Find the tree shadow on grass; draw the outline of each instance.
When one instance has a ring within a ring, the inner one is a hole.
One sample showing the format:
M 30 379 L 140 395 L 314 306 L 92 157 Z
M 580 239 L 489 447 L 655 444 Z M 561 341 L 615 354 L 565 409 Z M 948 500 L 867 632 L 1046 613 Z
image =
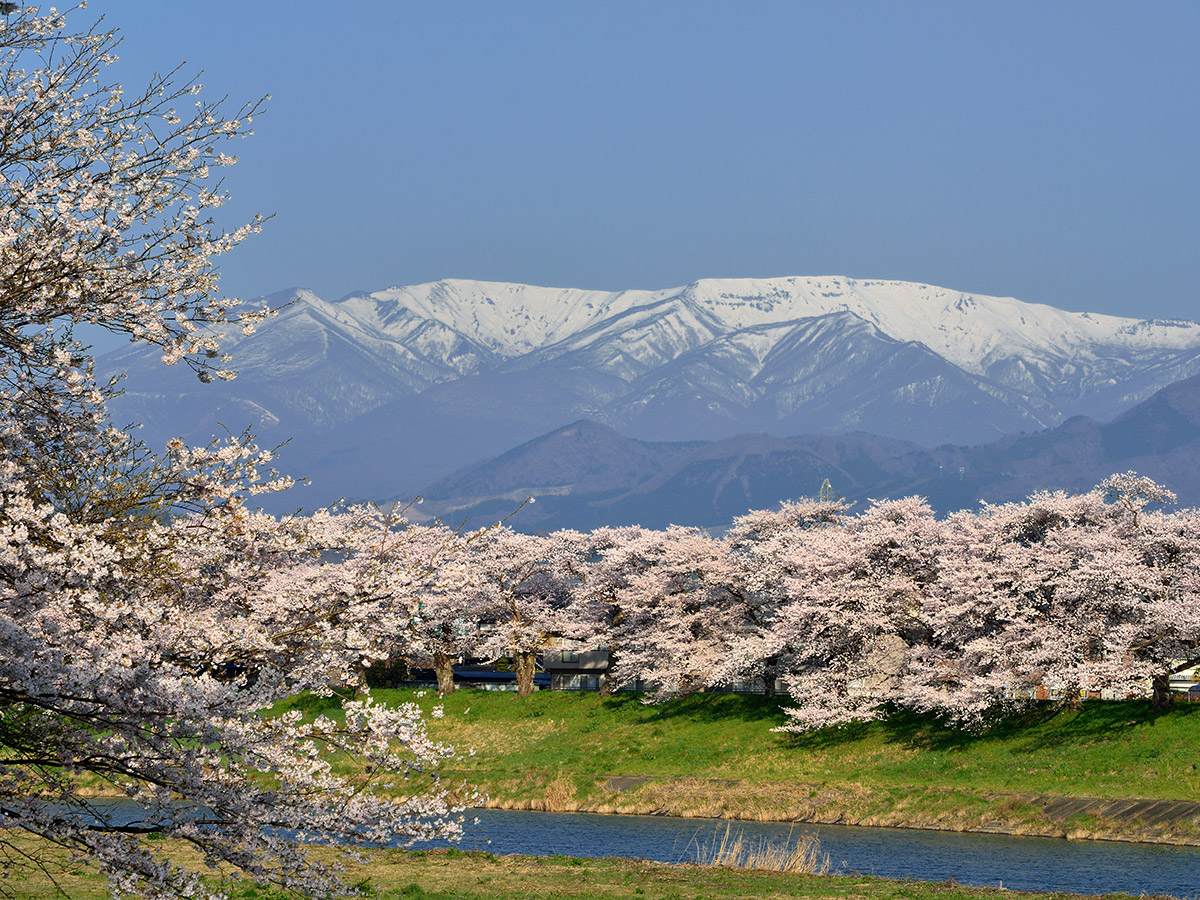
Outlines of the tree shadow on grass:
M 986 743 L 1009 742 L 1031 751 L 1078 745 L 1119 737 L 1133 727 L 1154 723 L 1166 715 L 1175 719 L 1200 717 L 1200 705 L 1173 708 L 1162 712 L 1152 712 L 1147 701 L 1093 701 L 1075 711 L 1062 704 L 1043 703 L 1021 712 L 1002 717 L 984 730 L 964 730 L 935 715 L 898 710 L 889 710 L 881 720 L 826 728 L 803 734 L 785 733 L 786 746 L 796 749 L 825 750 L 859 742 L 874 736 L 885 744 L 898 744 L 924 750 L 951 752 Z
M 1085 702 L 1079 711 L 1061 710 L 1058 715 L 1048 717 L 1044 727 L 1026 730 L 1020 734 L 1013 734 L 1030 750 L 1054 749 L 1066 745 L 1077 745 L 1119 738 L 1145 726 L 1153 727 L 1166 719 L 1174 723 L 1185 723 L 1193 728 L 1200 724 L 1200 709 L 1191 704 L 1180 704 L 1163 711 L 1152 711 L 1148 702 L 1143 700 Z
M 335 694 L 327 696 L 322 696 L 306 691 L 281 701 L 271 708 L 273 712 L 281 713 L 292 710 L 298 710 L 306 714 L 314 714 L 341 711 L 343 698 Z
M 724 693 L 699 693 L 643 707 L 647 710 L 646 723 L 683 718 L 695 722 L 714 723 L 723 721 L 738 720 L 749 722 L 762 722 L 772 728 L 784 723 L 786 717 L 781 710 L 791 702 L 787 697 L 777 697 L 769 700 L 759 695 Z

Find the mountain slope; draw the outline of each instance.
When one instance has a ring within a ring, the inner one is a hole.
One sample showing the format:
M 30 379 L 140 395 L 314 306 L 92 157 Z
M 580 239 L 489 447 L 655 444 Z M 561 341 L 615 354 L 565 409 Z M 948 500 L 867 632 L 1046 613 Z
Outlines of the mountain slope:
M 202 443 L 223 427 L 235 432 L 251 425 L 268 443 L 294 438 L 283 464 L 313 479 L 304 505 L 325 504 L 340 496 L 377 497 L 412 491 L 442 474 L 579 419 L 595 421 L 642 440 L 706 440 L 749 432 L 828 433 L 860 429 L 922 444 L 980 442 L 1021 430 L 1040 430 L 1079 415 L 1107 418 L 1181 378 L 1200 373 L 1200 325 L 1191 322 L 1145 321 L 1067 312 L 1051 307 L 909 283 L 820 278 L 710 279 L 660 291 L 598 292 L 455 280 L 351 295 L 332 303 L 299 289 L 265 299 L 282 310 L 252 335 L 227 342 L 240 377 L 230 384 L 201 385 L 183 368 L 163 370 L 155 351 L 131 348 L 101 358 L 100 373 L 127 372 L 126 395 L 112 406 L 117 422 L 144 421 L 147 442 L 157 447 L 174 435 Z
M 1010 436 L 984 445 L 927 448 L 866 433 L 782 439 L 754 433 L 712 442 L 652 443 L 625 438 L 597 423 L 575 423 L 513 449 L 496 459 L 460 471 L 428 487 L 425 513 L 479 524 L 508 513 L 527 495 L 538 499 L 512 519 L 515 527 L 530 530 L 637 523 L 654 528 L 672 523 L 719 527 L 749 509 L 770 507 L 785 499 L 816 494 L 826 477 L 840 494 L 855 502 L 920 494 L 942 513 L 987 502 L 1018 500 L 1039 489 L 1087 490 L 1112 473 L 1132 469 L 1160 481 L 1178 493 L 1182 505 L 1200 505 L 1200 375 L 1170 386 L 1105 424 L 1082 416 L 1038 434 Z

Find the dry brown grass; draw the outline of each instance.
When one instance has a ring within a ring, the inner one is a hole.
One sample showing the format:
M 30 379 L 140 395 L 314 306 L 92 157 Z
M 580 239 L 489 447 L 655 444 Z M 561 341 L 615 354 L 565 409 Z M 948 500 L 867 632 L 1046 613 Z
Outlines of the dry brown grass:
M 741 830 L 734 832 L 728 824 L 719 842 L 697 848 L 696 861 L 698 865 L 783 872 L 798 874 L 826 875 L 833 870 L 831 860 L 816 837 L 807 835 L 794 838 L 790 835 L 784 841 L 747 838 Z
M 576 791 L 575 786 L 569 778 L 565 776 L 560 768 L 556 777 L 547 782 L 542 792 L 543 810 L 553 812 L 572 812 L 579 810 L 579 805 L 576 799 Z
M 481 758 L 503 754 L 521 753 L 555 736 L 562 724 L 552 719 L 533 719 L 522 723 L 520 729 L 497 729 L 493 723 L 471 720 L 469 716 L 460 713 L 448 724 L 434 719 L 429 730 L 435 739 L 451 741 L 457 750 L 464 752 L 474 749 Z

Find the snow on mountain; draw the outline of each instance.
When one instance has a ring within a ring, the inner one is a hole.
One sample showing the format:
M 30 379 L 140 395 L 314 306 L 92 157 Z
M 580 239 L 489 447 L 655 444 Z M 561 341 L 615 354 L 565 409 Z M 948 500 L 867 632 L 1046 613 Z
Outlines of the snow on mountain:
M 508 357 L 519 356 L 568 337 L 607 317 L 670 295 L 671 291 L 627 291 L 618 293 L 537 287 L 525 285 L 451 279 L 410 287 L 395 287 L 369 294 L 351 294 L 339 303 L 366 321 L 375 316 L 375 307 L 395 305 L 423 318 L 442 323 L 462 335 Z
M 1014 299 L 973 295 L 923 284 L 826 276 L 761 279 L 705 279 L 683 287 L 654 291 L 600 292 L 457 280 L 352 295 L 335 304 L 356 321 L 366 323 L 377 333 L 399 337 L 392 322 L 398 310 L 444 326 L 464 339 L 512 360 L 533 353 L 541 360 L 592 347 L 591 363 L 628 380 L 709 340 L 753 328 L 849 312 L 899 342 L 916 342 L 966 372 L 1024 392 L 1085 394 L 1122 380 L 1120 371 L 1149 353 L 1158 363 L 1174 361 L 1173 374 L 1183 377 L 1200 347 L 1200 324 L 1178 321 L 1148 321 L 1067 311 Z
M 982 376 L 997 359 L 1014 356 L 1069 355 L 1105 347 L 1120 348 L 1127 351 L 1195 348 L 1200 345 L 1200 324 L 1175 321 L 1143 321 L 1110 316 L 1068 312 L 1053 307 L 1006 298 L 972 295 L 929 285 L 891 281 L 863 281 L 838 277 L 704 280 L 683 289 L 734 330 L 756 324 L 812 317 L 839 311 L 849 311 L 899 341 L 917 341 L 965 370 Z
M 228 385 L 199 386 L 182 368 L 164 371 L 154 352 L 127 348 L 101 360 L 101 371 L 127 371 L 126 396 L 114 406 L 118 418 L 143 418 L 151 444 L 176 434 L 205 441 L 217 422 L 236 432 L 249 424 L 293 441 L 306 473 L 348 494 L 377 495 L 386 479 L 400 479 L 393 494 L 582 417 L 596 420 L 634 437 L 653 440 L 710 439 L 748 431 L 825 434 L 859 428 L 924 444 L 982 442 L 1010 432 L 1051 427 L 1076 414 L 1108 418 L 1173 382 L 1200 373 L 1200 324 L 1181 321 L 1149 321 L 1071 312 L 1012 299 L 969 294 L 929 285 L 825 276 L 760 279 L 705 279 L 676 289 L 605 292 L 457 280 L 351 294 L 333 303 L 299 289 L 264 299 L 282 310 L 251 336 L 231 338 L 228 345 L 240 377 Z M 405 473 L 417 471 L 423 481 L 404 482 Z

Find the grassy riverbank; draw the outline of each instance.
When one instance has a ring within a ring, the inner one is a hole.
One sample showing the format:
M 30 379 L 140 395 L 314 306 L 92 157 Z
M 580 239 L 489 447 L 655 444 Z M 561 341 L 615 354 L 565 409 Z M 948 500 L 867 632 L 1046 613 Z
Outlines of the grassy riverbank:
M 1048 816 L 1041 796 L 1186 800 L 1200 799 L 1200 705 L 1181 704 L 1169 712 L 1153 715 L 1145 702 L 1088 702 L 1080 711 L 1041 709 L 980 735 L 949 730 L 931 718 L 903 714 L 891 720 L 801 736 L 772 732 L 784 719 L 783 704 L 749 696 L 704 694 L 658 706 L 646 706 L 633 694 L 603 700 L 592 693 L 541 692 L 523 702 L 510 694 L 461 690 L 441 702 L 429 691 L 417 701 L 427 708 L 443 703 L 445 718 L 431 721 L 434 736 L 476 753 L 447 766 L 446 777 L 480 786 L 493 806 L 568 811 L 645 813 L 766 820 L 910 826 L 1065 836 L 1200 842 L 1200 828 L 1192 821 L 1150 823 L 1085 814 Z M 413 691 L 379 691 L 378 696 L 393 702 L 416 697 Z
M 683 865 L 670 865 L 618 859 L 580 859 L 565 857 L 497 857 L 492 854 L 446 850 L 421 853 L 382 850 L 367 863 L 348 866 L 348 878 L 360 886 L 368 900 L 404 900 L 409 897 L 430 900 L 522 900 L 532 897 L 553 897 L 565 900 L 678 900 L 701 897 L 711 900 L 782 900 L 789 897 L 816 900 L 1068 900 L 1077 895 L 1016 892 L 993 888 L 972 888 L 955 884 L 896 881 L 860 876 L 818 876 Z M 107 900 L 106 882 L 91 868 L 51 854 L 44 872 L 31 873 L 18 884 L 6 883 L 6 895 L 16 900 L 49 900 L 66 896 L 74 900 Z M 242 883 L 227 891 L 231 900 L 283 900 L 291 895 Z M 194 863 L 195 852 L 178 847 L 178 856 Z M 330 856 L 333 851 L 317 850 L 320 856 Z

